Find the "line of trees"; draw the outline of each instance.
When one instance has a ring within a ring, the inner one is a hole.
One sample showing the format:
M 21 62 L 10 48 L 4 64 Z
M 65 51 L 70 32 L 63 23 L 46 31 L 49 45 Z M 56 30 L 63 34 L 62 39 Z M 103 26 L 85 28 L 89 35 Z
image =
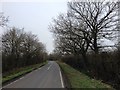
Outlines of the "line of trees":
M 38 37 L 30 32 L 25 32 L 23 27 L 22 29 L 21 29 L 14 27 L 11 28 L 7 27 L 8 30 L 4 31 L 4 33 L 2 35 L 2 71 L 3 73 L 8 72 L 14 69 L 22 67 L 31 65 L 41 63 L 45 61 L 47 56 L 47 54 L 45 46 L 42 42 L 39 41 Z M 8 25 L 6 25 L 7 21 L 7 18 L 6 18 L 2 15 L 0 18 L 3 18 L 0 20 L 4 20 L 4 22 L 0 21 L 2 22 L 0 25 L 1 27 L 6 26 Z
M 69 64 L 80 69 L 81 68 L 87 71 L 88 74 L 96 78 L 97 76 L 99 79 L 103 79 L 106 81 L 110 81 L 115 83 L 113 84 L 118 84 L 115 86 L 119 86 L 120 78 L 120 72 L 119 68 L 120 64 L 119 55 L 120 53 L 117 53 L 120 51 L 109 53 L 102 53 L 100 48 L 102 45 L 102 44 L 98 42 L 102 39 L 109 39 L 109 40 L 114 38 L 115 39 L 118 32 L 118 3 L 116 2 L 68 2 L 68 10 L 66 14 L 61 14 L 55 19 L 54 19 L 52 24 L 50 27 L 51 32 L 54 34 L 55 40 L 55 44 L 56 48 L 55 49 L 55 53 L 57 53 L 63 57 L 62 60 L 63 60 Z M 113 70 L 109 70 L 110 67 Z M 110 44 L 106 45 L 109 46 L 109 45 Z M 113 79 L 110 78 L 112 77 Z
M 44 62 L 46 58 L 46 54 L 47 55 L 45 47 L 43 43 L 39 42 L 39 41 L 36 35 L 35 35 L 31 33 L 27 33 L 22 30 L 24 29 L 12 28 L 6 32 L 2 35 L 2 65 L 3 73 L 7 71 L 12 70 L 12 69 L 26 66 L 35 64 Z

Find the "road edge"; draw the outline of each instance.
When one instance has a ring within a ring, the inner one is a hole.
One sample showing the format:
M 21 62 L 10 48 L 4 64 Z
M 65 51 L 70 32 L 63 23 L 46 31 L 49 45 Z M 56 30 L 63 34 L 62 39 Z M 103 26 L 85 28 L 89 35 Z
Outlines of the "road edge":
M 59 66 L 59 70 L 61 82 L 62 88 L 65 88 L 63 78 L 63 76 L 61 72 L 61 68 Z
M 45 65 L 47 65 L 45 64 L 47 63 L 43 64 L 37 68 L 35 68 L 31 71 L 29 71 L 20 75 L 9 80 L 3 83 L 2 84 L 2 88 L 7 85 L 17 81 L 22 78 L 26 75 L 31 73 L 36 70 L 43 67 Z
M 64 71 L 61 67 L 58 61 L 57 63 L 59 66 L 62 78 L 64 84 L 64 88 L 68 89 L 66 90 L 71 90 L 71 85 L 65 73 L 64 72 Z

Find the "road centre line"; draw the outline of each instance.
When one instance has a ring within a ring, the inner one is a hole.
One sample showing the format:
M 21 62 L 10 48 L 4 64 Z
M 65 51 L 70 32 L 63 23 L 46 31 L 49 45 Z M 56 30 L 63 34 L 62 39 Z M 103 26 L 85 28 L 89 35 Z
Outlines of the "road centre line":
M 52 65 L 52 63 L 48 68 L 47 70 L 49 70 Z

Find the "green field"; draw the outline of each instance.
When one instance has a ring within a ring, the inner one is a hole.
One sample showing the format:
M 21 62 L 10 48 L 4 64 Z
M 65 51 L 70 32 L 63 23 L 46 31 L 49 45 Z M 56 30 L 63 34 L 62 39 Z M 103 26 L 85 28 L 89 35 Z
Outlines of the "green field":
M 64 63 L 60 62 L 58 62 L 58 63 L 63 71 L 64 73 L 67 77 L 71 86 L 71 88 L 99 88 L 97 89 L 102 88 L 106 88 L 113 89 L 110 85 L 103 83 L 99 80 L 92 79 L 88 76 L 80 72 L 68 65 Z

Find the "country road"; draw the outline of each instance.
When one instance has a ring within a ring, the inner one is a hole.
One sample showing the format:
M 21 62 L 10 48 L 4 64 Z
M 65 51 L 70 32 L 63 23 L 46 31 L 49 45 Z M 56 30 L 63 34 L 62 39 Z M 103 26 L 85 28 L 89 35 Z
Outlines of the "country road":
M 59 65 L 54 61 L 49 61 L 48 64 L 47 64 L 44 66 L 34 71 L 33 71 L 30 73 L 22 77 L 15 81 L 14 81 L 11 83 L 3 87 L 4 88 L 64 88 L 63 80 L 62 77 Z

